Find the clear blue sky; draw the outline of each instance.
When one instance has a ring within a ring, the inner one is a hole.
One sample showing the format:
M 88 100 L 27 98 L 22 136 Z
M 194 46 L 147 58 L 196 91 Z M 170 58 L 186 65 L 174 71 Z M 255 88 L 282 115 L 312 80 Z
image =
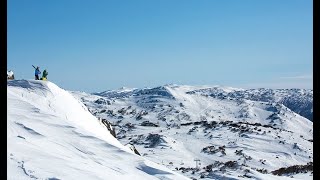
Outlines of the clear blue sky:
M 237 87 L 312 88 L 313 44 L 313 6 L 311 0 L 190 0 L 89 0 L 8 0 L 8 15 L 7 68 L 13 70 L 17 79 L 33 79 L 35 74 L 31 64 L 40 66 L 40 70 L 47 69 L 49 73 L 49 80 L 68 90 L 76 90 L 90 92 L 95 92 L 124 87 L 151 87 L 167 84 L 206 85 L 219 85 Z

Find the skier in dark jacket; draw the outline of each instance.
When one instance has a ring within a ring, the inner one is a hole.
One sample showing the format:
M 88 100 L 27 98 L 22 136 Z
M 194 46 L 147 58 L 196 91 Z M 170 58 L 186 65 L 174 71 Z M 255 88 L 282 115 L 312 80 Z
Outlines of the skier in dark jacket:
M 36 69 L 35 66 L 32 65 L 35 69 L 35 80 L 39 80 L 39 74 L 41 74 L 41 70 L 40 72 L 38 65 Z
M 45 69 L 42 74 L 41 80 L 47 80 L 47 77 L 48 73 L 46 69 Z

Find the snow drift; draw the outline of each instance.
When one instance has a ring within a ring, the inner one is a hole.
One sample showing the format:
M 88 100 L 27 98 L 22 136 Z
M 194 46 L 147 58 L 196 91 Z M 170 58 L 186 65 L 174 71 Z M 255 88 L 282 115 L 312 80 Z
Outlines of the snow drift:
M 96 117 L 94 117 L 82 103 L 76 99 L 68 92 L 60 88 L 56 85 L 48 81 L 22 80 L 14 80 L 8 81 L 7 88 L 8 111 L 7 112 L 7 165 L 8 179 L 187 179 L 187 178 L 133 153 L 129 148 L 122 145 L 118 140 L 113 137 L 105 127 L 100 124 Z

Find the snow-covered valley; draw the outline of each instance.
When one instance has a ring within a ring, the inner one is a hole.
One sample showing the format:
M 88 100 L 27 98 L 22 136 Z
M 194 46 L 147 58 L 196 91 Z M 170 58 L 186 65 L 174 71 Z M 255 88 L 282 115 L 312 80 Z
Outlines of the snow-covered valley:
M 153 88 L 133 89 L 126 88 L 90 94 L 83 92 L 72 92 L 72 94 L 84 103 L 95 116 L 113 123 L 117 139 L 125 145 L 133 145 L 142 156 L 167 167 L 191 178 L 216 179 L 228 178 L 233 179 L 251 178 L 262 179 L 284 179 L 292 177 L 296 179 L 312 179 L 313 145 L 313 122 L 298 114 L 298 112 L 308 117 L 312 116 L 312 100 L 313 94 L 312 90 L 296 89 L 284 89 L 274 90 L 261 88 L 248 90 L 226 87 L 219 87 L 166 85 Z M 289 105 L 291 109 L 283 104 Z

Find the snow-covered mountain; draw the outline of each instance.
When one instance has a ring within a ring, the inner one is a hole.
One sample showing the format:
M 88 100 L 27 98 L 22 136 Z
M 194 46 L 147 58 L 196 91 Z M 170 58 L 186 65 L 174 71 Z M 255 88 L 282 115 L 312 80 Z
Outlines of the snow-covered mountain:
M 12 180 L 21 179 L 44 179 L 48 180 L 69 179 L 100 180 L 114 179 L 188 179 L 180 174 L 169 169 L 163 166 L 153 162 L 142 156 L 137 155 L 127 146 L 122 145 L 118 140 L 111 135 L 107 127 L 99 120 L 90 113 L 83 103 L 73 97 L 70 93 L 47 81 L 23 80 L 9 80 L 7 84 L 7 98 L 8 102 L 7 121 L 7 177 Z
M 232 99 L 234 98 L 239 99 L 243 99 L 255 101 L 269 102 L 274 103 L 274 102 L 282 104 L 289 108 L 296 113 L 312 121 L 313 121 L 313 90 L 309 89 L 268 89 L 264 88 L 254 89 L 242 90 L 242 89 L 230 91 L 225 91 L 217 86 L 212 88 L 208 88 L 191 91 L 186 93 L 193 94 L 200 94 L 204 96 L 209 96 L 219 98 L 221 99 L 226 98 Z
M 83 92 L 70 92 L 87 106 L 90 112 L 96 116 L 112 123 L 115 130 L 116 137 L 121 143 L 134 145 L 142 156 L 167 167 L 191 178 L 216 179 L 244 179 L 250 177 L 258 179 L 298 179 L 313 179 L 313 128 L 312 115 L 313 91 L 300 89 L 281 89 L 277 90 L 267 89 L 243 89 L 224 87 L 166 85 L 154 88 L 132 89 L 125 88 L 91 94 Z

